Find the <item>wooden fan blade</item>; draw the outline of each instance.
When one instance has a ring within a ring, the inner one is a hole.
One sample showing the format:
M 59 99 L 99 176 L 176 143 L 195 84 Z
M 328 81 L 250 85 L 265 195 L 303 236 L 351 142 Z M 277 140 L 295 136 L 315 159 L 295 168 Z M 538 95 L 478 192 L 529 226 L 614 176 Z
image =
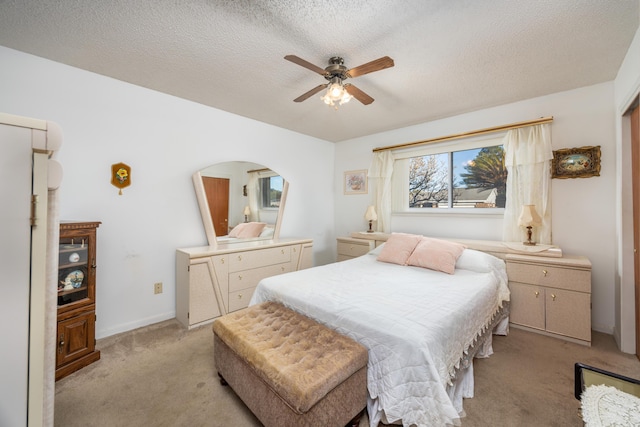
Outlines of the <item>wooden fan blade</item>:
M 321 75 L 326 75 L 327 73 L 325 70 L 297 56 L 293 55 L 288 55 L 283 58 L 285 59 L 303 67 L 304 67 Z
M 365 105 L 371 104 L 375 100 L 364 92 L 355 86 L 351 84 L 345 84 L 344 87 L 347 92 L 352 96 Z
M 313 95 L 319 92 L 328 86 L 328 82 L 327 84 L 323 84 L 316 87 L 312 89 L 295 99 L 294 98 L 294 102 L 301 102 L 307 99 Z
M 359 66 L 351 69 L 347 71 L 347 75 L 352 78 L 354 78 L 366 74 L 384 69 L 389 68 L 394 66 L 394 60 L 387 56 L 378 59 Z

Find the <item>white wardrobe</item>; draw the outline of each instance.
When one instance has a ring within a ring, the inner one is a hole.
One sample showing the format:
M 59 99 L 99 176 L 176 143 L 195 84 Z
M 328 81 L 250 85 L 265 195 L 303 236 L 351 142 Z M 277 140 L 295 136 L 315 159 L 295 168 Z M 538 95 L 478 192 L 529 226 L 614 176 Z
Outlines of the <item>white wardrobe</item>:
M 61 133 L 57 125 L 50 122 L 0 113 L 0 193 L 2 197 L 2 213 L 0 223 L 0 262 L 2 298 L 0 298 L 0 332 L 3 342 L 0 348 L 0 376 L 2 383 L 0 390 L 0 426 L 53 426 L 53 405 L 54 401 L 56 287 L 50 284 L 56 282 L 55 267 L 57 260 L 58 223 L 56 199 L 56 190 L 62 178 L 62 168 L 52 157 L 61 144 Z

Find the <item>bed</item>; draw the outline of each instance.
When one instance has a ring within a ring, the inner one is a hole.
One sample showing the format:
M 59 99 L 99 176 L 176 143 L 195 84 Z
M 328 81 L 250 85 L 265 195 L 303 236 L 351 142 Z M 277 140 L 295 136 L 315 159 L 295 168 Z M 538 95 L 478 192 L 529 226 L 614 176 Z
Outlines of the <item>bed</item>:
M 269 239 L 273 238 L 275 225 L 258 222 L 248 222 L 246 223 L 240 223 L 231 230 L 228 235 L 221 236 L 217 236 L 217 242 L 231 243 L 240 241 L 244 241 L 260 239 Z
M 508 327 L 507 315 L 509 296 L 504 261 L 491 255 L 471 249 L 463 249 L 456 261 L 453 275 L 421 267 L 378 261 L 385 245 L 354 259 L 263 279 L 254 293 L 250 305 L 266 301 L 276 301 L 324 324 L 366 346 L 369 351 L 368 380 L 369 399 L 367 407 L 371 426 L 376 426 L 380 422 L 422 426 L 460 425 L 460 417 L 464 416 L 462 397 L 473 397 L 473 357 L 488 357 L 491 353 L 491 331 L 506 334 Z

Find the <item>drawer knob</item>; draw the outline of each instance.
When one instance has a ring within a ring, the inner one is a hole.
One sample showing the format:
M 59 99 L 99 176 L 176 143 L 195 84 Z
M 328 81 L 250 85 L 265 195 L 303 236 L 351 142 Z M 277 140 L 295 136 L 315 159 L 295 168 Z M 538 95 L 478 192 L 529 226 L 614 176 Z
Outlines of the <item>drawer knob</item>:
M 281 271 L 284 272 L 285 270 L 284 266 L 281 266 Z
M 242 256 L 240 255 L 238 255 L 238 261 L 242 261 Z
M 294 253 L 296 252 L 296 248 L 295 247 L 292 249 Z
M 242 275 L 238 275 L 238 280 L 242 280 Z
M 548 271 L 546 270 L 542 270 L 543 275 L 546 277 L 548 273 Z
M 537 299 L 539 295 L 539 291 L 536 291 L 535 294 L 535 295 Z
M 555 301 L 556 297 L 556 295 L 554 294 L 551 295 L 553 301 Z
M 285 253 L 284 249 L 281 249 L 281 254 L 285 254 Z
M 224 258 L 221 258 L 221 264 L 224 264 L 225 262 Z
M 238 299 L 242 299 L 242 294 L 238 294 Z

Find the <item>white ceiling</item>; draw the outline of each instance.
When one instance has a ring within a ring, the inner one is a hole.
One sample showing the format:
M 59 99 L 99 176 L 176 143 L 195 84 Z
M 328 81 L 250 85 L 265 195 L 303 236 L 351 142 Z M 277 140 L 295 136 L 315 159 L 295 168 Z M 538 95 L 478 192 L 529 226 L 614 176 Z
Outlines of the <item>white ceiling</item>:
M 0 45 L 12 48 L 330 141 L 335 142 L 529 98 L 613 80 L 639 25 L 639 0 L 409 0 L 183 0 L 0 0 Z M 325 81 L 320 75 L 283 59 L 290 53 L 324 68 L 330 56 L 342 56 L 348 69 L 387 55 L 395 60 L 395 67 L 347 80 L 374 98 L 375 103 L 365 106 L 354 100 L 335 111 L 321 102 L 318 94 L 299 104 L 291 100 Z

